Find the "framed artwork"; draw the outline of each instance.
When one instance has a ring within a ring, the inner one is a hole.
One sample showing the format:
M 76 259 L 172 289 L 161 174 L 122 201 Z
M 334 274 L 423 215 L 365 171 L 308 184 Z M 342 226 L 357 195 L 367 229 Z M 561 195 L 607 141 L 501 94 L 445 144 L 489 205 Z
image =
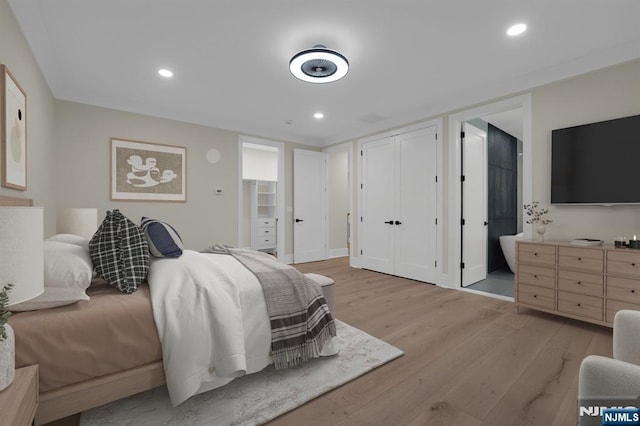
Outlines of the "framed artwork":
M 186 147 L 175 146 L 113 138 L 111 138 L 111 200 L 155 201 L 186 202 Z
M 1 185 L 5 187 L 23 190 L 27 190 L 27 131 L 26 94 L 8 68 L 4 65 L 0 65 L 0 106 L 1 110 L 0 119 L 0 144 L 2 163 L 2 170 Z

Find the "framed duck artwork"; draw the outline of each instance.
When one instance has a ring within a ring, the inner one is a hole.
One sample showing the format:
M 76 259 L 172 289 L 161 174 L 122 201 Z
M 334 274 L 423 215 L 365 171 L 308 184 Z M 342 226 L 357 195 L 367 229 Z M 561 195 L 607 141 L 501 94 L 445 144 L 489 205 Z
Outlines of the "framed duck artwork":
M 122 139 L 111 138 L 111 200 L 186 202 L 186 147 L 160 144 Z

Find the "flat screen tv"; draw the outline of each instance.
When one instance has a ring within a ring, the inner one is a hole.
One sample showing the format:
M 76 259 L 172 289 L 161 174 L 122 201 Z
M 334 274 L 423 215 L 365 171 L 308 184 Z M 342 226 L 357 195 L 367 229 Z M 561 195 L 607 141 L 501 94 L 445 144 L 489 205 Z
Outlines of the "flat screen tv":
M 601 205 L 624 204 L 640 204 L 640 115 L 628 117 L 554 130 L 552 131 L 551 204 L 584 204 Z

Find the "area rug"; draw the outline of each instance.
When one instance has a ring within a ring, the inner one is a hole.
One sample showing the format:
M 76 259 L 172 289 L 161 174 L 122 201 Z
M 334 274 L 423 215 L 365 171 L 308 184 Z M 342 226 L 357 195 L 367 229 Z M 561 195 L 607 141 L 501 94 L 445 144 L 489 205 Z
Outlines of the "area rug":
M 340 352 L 336 356 L 314 360 L 296 368 L 276 371 L 271 365 L 261 372 L 239 378 L 225 386 L 193 397 L 176 408 L 171 406 L 166 387 L 157 388 L 84 412 L 81 417 L 80 426 L 116 425 L 121 426 L 164 426 L 257 425 L 262 424 L 297 407 L 314 398 L 356 378 L 402 355 L 401 350 L 336 319 L 337 335 L 336 344 Z

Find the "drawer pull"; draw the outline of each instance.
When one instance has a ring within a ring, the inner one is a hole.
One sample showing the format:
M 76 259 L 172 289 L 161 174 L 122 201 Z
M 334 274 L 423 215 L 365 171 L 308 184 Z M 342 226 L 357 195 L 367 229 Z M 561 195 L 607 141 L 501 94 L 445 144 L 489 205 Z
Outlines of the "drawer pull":
M 537 279 L 539 277 L 537 276 L 539 275 L 535 274 L 532 276 Z
M 538 256 L 538 253 L 534 253 L 534 256 Z
M 535 298 L 539 297 L 535 294 L 532 296 Z
M 577 283 L 578 285 L 582 285 L 581 281 L 578 281 Z
M 634 263 L 632 263 L 631 266 L 634 267 L 637 265 Z
M 578 261 L 582 261 L 582 258 L 580 257 L 577 258 Z
M 577 307 L 581 307 L 581 304 L 579 303 L 578 302 Z
M 633 293 L 634 295 L 635 291 L 634 288 L 633 290 L 632 288 L 631 293 Z

